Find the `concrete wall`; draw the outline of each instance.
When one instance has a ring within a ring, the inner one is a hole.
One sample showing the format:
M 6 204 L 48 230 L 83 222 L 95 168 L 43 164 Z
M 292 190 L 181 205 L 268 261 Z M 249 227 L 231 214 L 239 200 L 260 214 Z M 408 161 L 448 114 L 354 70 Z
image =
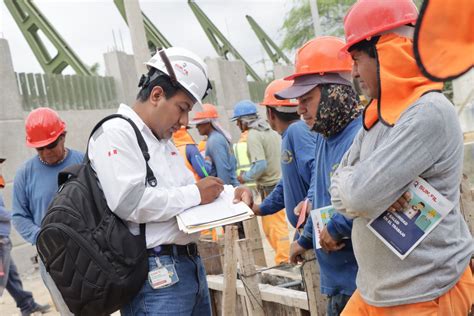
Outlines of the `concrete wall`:
M 241 60 L 233 61 L 228 61 L 221 58 L 209 58 L 205 60 L 208 67 L 209 75 L 210 79 L 214 82 L 217 95 L 218 104 L 216 104 L 220 117 L 221 124 L 231 133 L 233 142 L 237 142 L 240 136 L 240 131 L 234 123 L 229 121 L 232 116 L 234 105 L 239 101 L 245 99 L 250 99 L 250 93 L 246 77 L 246 73 L 244 64 Z
M 273 69 L 274 74 L 274 78 L 277 79 L 283 78 L 288 76 L 294 73 L 294 66 L 292 65 L 288 65 L 274 64 L 274 71 Z
M 123 52 L 118 51 L 115 51 L 104 54 L 104 58 L 106 70 L 106 76 L 111 76 L 114 78 L 117 91 L 117 99 L 121 102 L 132 105 L 136 98 L 138 91 L 138 83 L 136 67 L 133 55 L 129 55 Z

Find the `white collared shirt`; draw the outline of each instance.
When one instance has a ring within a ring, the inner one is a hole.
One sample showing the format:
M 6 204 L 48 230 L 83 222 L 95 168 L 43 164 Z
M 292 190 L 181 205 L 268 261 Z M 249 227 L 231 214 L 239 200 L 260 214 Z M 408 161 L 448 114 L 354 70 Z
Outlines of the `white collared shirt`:
M 131 231 L 137 235 L 139 223 L 146 223 L 146 233 L 147 249 L 164 244 L 186 244 L 197 240 L 200 234 L 187 234 L 180 231 L 175 216 L 186 209 L 199 204 L 201 200 L 200 194 L 192 174 L 186 167 L 183 159 L 174 145 L 170 140 L 158 140 L 133 109 L 122 103 L 117 113 L 129 117 L 136 125 L 141 132 L 147 145 L 150 156 L 149 165 L 153 171 L 158 183 L 156 187 L 145 185 L 146 171 L 146 165 L 132 126 L 124 120 L 119 118 L 107 121 L 102 126 L 93 136 L 90 141 L 88 147 L 91 164 L 96 173 L 106 198 L 109 207 L 113 212 L 126 221 Z

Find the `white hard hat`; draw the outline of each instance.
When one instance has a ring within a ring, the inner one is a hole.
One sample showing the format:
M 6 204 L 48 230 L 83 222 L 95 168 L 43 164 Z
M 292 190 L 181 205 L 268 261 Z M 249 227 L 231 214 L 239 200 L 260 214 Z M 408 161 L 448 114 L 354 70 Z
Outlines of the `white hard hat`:
M 157 69 L 166 74 L 173 80 L 177 81 L 183 88 L 193 96 L 196 101 L 196 109 L 200 111 L 202 104 L 202 100 L 207 94 L 211 87 L 208 77 L 207 68 L 206 64 L 198 56 L 186 49 L 178 47 L 172 47 L 160 50 L 146 63 L 148 69 L 153 68 Z M 168 69 L 171 65 L 171 71 Z M 169 61 L 168 67 L 166 64 Z

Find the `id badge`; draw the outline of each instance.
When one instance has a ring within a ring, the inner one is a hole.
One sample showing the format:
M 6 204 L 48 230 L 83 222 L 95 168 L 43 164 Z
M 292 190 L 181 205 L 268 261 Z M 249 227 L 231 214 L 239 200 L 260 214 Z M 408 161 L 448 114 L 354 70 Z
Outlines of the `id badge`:
M 148 273 L 148 277 L 150 285 L 154 289 L 164 288 L 173 285 L 179 281 L 179 280 L 174 264 L 165 265 L 161 265 L 157 256 L 157 263 L 158 267 Z

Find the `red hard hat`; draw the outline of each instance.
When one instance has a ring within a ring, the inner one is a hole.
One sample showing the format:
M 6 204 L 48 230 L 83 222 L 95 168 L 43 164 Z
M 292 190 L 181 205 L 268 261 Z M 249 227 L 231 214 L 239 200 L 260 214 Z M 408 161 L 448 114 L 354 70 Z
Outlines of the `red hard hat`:
M 324 73 L 339 72 L 350 72 L 352 69 L 352 62 L 351 57 L 347 55 L 341 56 L 340 51 L 345 44 L 343 40 L 332 36 L 321 36 L 313 39 L 305 43 L 302 47 L 298 49 L 295 60 L 295 73 L 283 79 L 288 80 L 292 80 L 297 77 L 310 74 L 316 74 L 323 75 Z
M 282 106 L 289 107 L 294 107 L 298 106 L 298 103 L 289 99 L 279 100 L 275 98 L 275 94 L 291 86 L 294 82 L 290 80 L 278 79 L 270 83 L 267 87 L 265 91 L 264 98 L 260 105 L 267 106 L 273 106 L 278 107 Z
M 198 112 L 196 112 L 194 117 L 190 122 L 190 124 L 197 124 L 201 121 L 209 119 L 217 119 L 218 117 L 218 113 L 215 106 L 211 104 L 203 104 L 202 106 L 203 110 Z
M 42 107 L 44 108 L 38 108 L 30 112 L 26 119 L 25 127 L 26 133 L 26 144 L 30 147 L 36 148 L 45 146 L 53 142 L 64 132 L 66 127 L 64 122 L 60 118 L 58 114 L 52 109 Z
M 363 40 L 368 40 L 373 36 L 385 31 L 391 30 L 406 24 L 415 24 L 418 16 L 418 10 L 412 0 L 386 0 L 382 1 L 366 0 L 358 0 L 351 8 L 344 19 L 344 24 L 346 43 L 342 50 L 347 52 L 349 47 Z

